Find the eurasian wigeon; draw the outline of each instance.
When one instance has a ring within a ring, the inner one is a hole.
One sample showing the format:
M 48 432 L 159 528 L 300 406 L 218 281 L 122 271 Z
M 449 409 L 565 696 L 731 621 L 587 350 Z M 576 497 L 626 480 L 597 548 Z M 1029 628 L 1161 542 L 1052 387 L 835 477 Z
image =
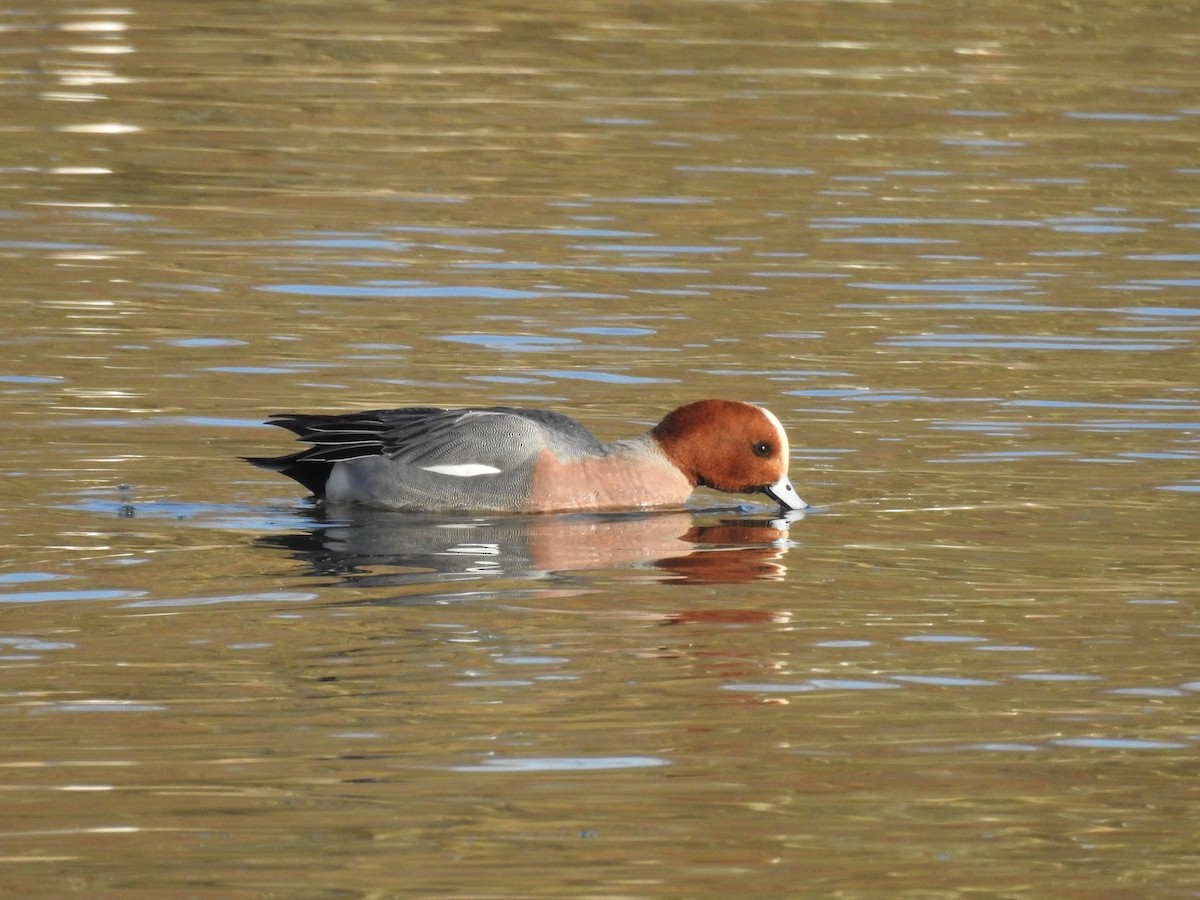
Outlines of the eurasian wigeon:
M 408 511 L 468 511 L 551 512 L 681 506 L 697 485 L 732 493 L 764 493 L 789 511 L 807 508 L 788 479 L 789 443 L 780 421 L 767 409 L 741 402 L 707 398 L 676 409 L 651 430 L 633 438 L 603 444 L 576 420 L 552 411 L 503 407 L 453 409 L 414 407 L 338 415 L 277 414 L 267 422 L 285 428 L 313 446 L 287 456 L 246 460 L 294 479 L 329 504 L 349 504 Z

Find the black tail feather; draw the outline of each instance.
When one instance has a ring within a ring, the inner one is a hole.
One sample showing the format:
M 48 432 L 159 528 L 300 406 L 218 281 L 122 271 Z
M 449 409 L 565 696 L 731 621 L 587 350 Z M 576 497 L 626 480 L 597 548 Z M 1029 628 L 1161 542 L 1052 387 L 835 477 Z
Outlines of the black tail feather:
M 328 479 L 335 463 L 303 459 L 306 452 L 302 452 L 282 457 L 242 457 L 242 459 L 258 467 L 277 472 L 295 480 L 316 496 L 323 497 Z

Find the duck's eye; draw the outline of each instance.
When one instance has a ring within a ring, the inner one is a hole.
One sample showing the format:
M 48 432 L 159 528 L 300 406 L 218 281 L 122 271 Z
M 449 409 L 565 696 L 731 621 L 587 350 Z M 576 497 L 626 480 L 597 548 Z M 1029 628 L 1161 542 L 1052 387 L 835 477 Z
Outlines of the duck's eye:
M 753 451 L 756 456 L 764 458 L 771 456 L 773 451 L 772 445 L 768 442 L 764 441 L 759 441 L 753 445 Z

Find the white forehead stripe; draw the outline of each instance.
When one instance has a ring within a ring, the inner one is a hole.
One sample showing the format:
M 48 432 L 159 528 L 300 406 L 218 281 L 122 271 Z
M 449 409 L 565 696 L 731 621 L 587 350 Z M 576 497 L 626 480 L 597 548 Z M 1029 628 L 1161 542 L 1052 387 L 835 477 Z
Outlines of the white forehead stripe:
M 790 448 L 786 432 L 778 418 L 768 409 L 761 407 L 755 407 L 761 411 L 770 422 L 774 425 L 780 440 L 782 459 L 786 473 L 789 464 L 790 456 Z
M 461 477 L 474 477 L 482 475 L 499 474 L 502 470 L 489 465 L 468 463 L 469 464 L 451 464 L 422 467 L 423 471 L 439 474 Z

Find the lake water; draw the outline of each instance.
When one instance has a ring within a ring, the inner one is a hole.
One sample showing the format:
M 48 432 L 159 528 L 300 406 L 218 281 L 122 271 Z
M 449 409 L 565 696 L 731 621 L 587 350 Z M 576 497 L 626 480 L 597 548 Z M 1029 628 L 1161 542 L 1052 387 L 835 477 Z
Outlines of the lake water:
M 3 501 L 0 582 L 0 859 L 11 896 L 252 897 L 1194 897 L 1200 895 L 1200 28 L 1196 4 L 845 2 L 503 4 L 12 2 L 0 10 Z M 606 439 L 638 433 L 676 405 L 708 395 L 763 402 L 791 433 L 793 482 L 815 511 L 789 523 L 753 499 L 697 492 L 688 511 L 652 515 L 460 517 L 325 514 L 293 484 L 237 458 L 289 451 L 288 435 L 258 424 L 270 413 L 424 404 L 531 404 L 574 415 Z

